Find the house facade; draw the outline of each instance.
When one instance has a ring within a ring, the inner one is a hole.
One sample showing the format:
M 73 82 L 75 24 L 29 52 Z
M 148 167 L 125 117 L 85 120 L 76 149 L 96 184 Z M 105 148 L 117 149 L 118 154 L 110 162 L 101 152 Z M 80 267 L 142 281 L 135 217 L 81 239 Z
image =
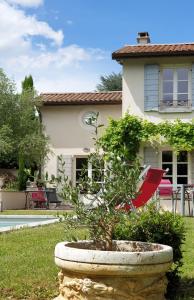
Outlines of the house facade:
M 178 44 L 151 44 L 148 32 L 140 32 L 138 36 L 136 45 L 128 45 L 116 51 L 112 54 L 113 59 L 117 60 L 123 67 L 123 87 L 122 114 L 128 112 L 156 123 L 166 120 L 172 121 L 178 118 L 184 121 L 191 121 L 194 117 L 194 43 Z M 168 145 L 162 147 L 157 151 L 148 145 L 142 145 L 140 153 L 144 160 L 144 163 L 156 167 L 169 168 L 168 177 L 173 184 L 185 184 L 194 182 L 194 152 L 181 151 L 178 156 Z
M 42 94 L 43 105 L 41 109 L 42 121 L 45 127 L 46 134 L 50 137 L 50 144 L 51 152 L 45 166 L 44 172 L 48 172 L 49 176 L 53 175 L 57 176 L 60 162 L 59 157 L 61 157 L 65 163 L 65 173 L 74 184 L 78 181 L 82 166 L 87 164 L 87 158 L 94 148 L 94 142 L 92 138 L 94 137 L 94 129 L 91 125 L 92 119 L 99 112 L 98 123 L 105 126 L 100 128 L 100 135 L 108 123 L 108 118 L 111 117 L 117 119 L 121 117 L 122 113 L 122 92 L 109 92 L 103 93 L 74 93 Z M 92 166 L 88 165 L 88 176 L 92 177 Z

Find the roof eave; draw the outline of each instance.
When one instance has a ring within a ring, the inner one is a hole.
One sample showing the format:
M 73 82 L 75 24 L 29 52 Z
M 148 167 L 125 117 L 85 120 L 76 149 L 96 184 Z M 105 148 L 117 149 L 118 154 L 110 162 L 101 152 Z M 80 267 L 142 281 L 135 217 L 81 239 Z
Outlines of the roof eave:
M 194 52 L 189 52 L 191 53 L 185 52 L 171 52 L 149 53 L 119 53 L 113 52 L 112 55 L 112 59 L 115 60 L 119 61 L 121 59 L 130 59 L 147 58 L 164 57 L 180 57 L 182 56 L 187 57 L 194 56 Z
M 122 104 L 122 100 L 116 100 L 114 101 L 109 101 L 105 102 L 107 101 L 99 102 L 100 101 L 92 102 L 87 101 L 81 102 L 62 102 L 64 101 L 58 102 L 55 101 L 51 102 L 52 101 L 44 102 L 43 100 L 43 106 L 63 106 L 80 105 L 118 105 Z

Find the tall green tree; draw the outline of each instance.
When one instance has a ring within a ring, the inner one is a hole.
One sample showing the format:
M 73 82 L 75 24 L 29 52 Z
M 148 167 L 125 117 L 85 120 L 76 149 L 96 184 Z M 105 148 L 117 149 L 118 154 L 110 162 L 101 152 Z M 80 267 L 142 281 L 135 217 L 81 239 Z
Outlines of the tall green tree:
M 24 81 L 22 83 L 22 91 L 29 91 L 29 90 L 33 91 L 34 87 L 34 83 L 33 80 L 32 75 L 28 75 L 30 76 L 25 76 Z
M 25 78 L 22 84 L 23 88 L 21 94 L 17 94 L 14 82 L 10 81 L 3 71 L 4 70 L 0 70 L 0 165 L 6 166 L 19 165 L 19 182 L 21 177 L 21 182 L 20 189 L 25 189 L 24 183 L 25 181 L 23 177 L 25 167 L 30 168 L 36 165 L 39 170 L 49 152 L 48 141 L 48 137 L 45 135 L 43 126 L 37 113 L 41 104 L 40 97 L 38 97 L 32 84 L 33 80 L 30 76 Z
M 18 129 L 19 125 L 19 98 L 16 92 L 16 87 L 14 82 L 8 78 L 2 69 L 0 69 L 0 167 L 13 167 L 17 165 L 17 152 L 15 148 L 16 140 L 15 142 L 14 136 Z
M 25 137 L 25 145 L 28 138 L 26 135 L 27 132 L 25 127 L 29 125 L 25 123 L 27 119 L 31 122 L 35 117 L 35 109 L 31 107 L 30 102 L 31 102 L 30 97 L 34 98 L 34 86 L 33 79 L 31 75 L 27 76 L 26 75 L 23 82 L 22 80 L 22 92 L 20 100 L 20 116 L 22 119 L 20 125 L 20 132 L 24 132 L 23 133 Z M 19 190 L 24 190 L 26 185 L 27 176 L 25 170 L 26 165 L 27 163 L 25 155 L 25 151 L 24 147 L 20 144 L 20 146 L 18 150 L 18 168 L 19 166 L 18 175 Z
M 116 74 L 114 72 L 109 75 L 105 76 L 101 76 L 100 78 L 100 82 L 96 87 L 97 91 L 101 92 L 108 91 L 121 91 L 122 89 L 122 77 L 121 73 Z

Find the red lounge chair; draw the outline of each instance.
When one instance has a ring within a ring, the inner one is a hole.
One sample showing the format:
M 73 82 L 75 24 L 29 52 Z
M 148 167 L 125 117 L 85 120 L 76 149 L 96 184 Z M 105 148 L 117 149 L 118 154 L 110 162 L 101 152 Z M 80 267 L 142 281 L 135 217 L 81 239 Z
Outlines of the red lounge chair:
M 45 192 L 41 190 L 33 192 L 32 192 L 31 196 L 32 200 L 36 206 L 38 208 L 42 208 L 46 207 L 47 199 L 45 195 Z
M 153 196 L 157 189 L 165 172 L 167 172 L 161 169 L 152 168 L 149 168 L 149 169 L 143 182 L 136 198 L 131 200 L 129 204 L 121 204 L 116 207 L 116 209 L 122 209 L 126 211 L 141 207 L 142 206 L 144 206 L 152 196 Z

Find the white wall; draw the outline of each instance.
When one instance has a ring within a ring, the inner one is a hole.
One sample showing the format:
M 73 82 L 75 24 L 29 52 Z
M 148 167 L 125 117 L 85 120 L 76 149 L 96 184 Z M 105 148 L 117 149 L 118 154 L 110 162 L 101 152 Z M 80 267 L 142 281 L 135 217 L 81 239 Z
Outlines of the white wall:
M 74 148 L 78 148 L 91 147 L 92 143 L 92 139 L 91 137 L 93 130 L 91 127 L 83 124 L 82 119 L 84 113 L 90 111 L 99 112 L 99 122 L 106 126 L 108 122 L 108 117 L 117 118 L 121 117 L 121 105 L 68 105 L 64 106 L 45 106 L 41 109 L 42 113 L 43 123 L 45 125 L 46 133 L 50 136 L 52 148 L 67 148 L 71 149 Z
M 16 209 L 25 209 L 26 197 L 24 192 L 14 192 L 4 191 L 0 191 L 0 198 L 3 204 L 3 210 Z
M 120 118 L 122 114 L 121 111 L 121 105 L 115 104 L 117 105 L 75 105 L 53 106 L 43 106 L 41 110 L 42 114 L 42 118 L 46 133 L 50 138 L 50 144 L 52 153 L 49 155 L 49 159 L 46 164 L 45 169 L 50 175 L 52 174 L 57 175 L 57 155 L 68 155 L 75 156 L 82 155 L 86 155 L 89 153 L 84 152 L 84 148 L 90 148 L 92 151 L 93 145 L 94 129 L 90 126 L 83 124 L 82 119 L 84 113 L 91 111 L 95 112 L 99 112 L 99 116 L 98 120 L 100 124 L 107 126 L 109 117 L 116 119 Z M 102 133 L 105 127 L 102 127 L 101 132 Z

